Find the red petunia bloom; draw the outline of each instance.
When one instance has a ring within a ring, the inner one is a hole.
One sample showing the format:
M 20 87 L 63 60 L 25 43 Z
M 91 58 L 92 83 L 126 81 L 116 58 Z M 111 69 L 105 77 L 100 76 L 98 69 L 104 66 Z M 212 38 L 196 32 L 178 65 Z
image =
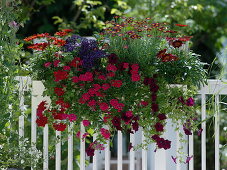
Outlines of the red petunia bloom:
M 104 138 L 108 140 L 108 138 L 109 140 L 111 135 L 109 131 L 110 130 L 104 129 L 106 128 L 101 128 L 100 130 L 101 134 Z
M 162 132 L 164 129 L 164 127 L 161 123 L 157 122 L 154 126 L 157 132 Z
M 160 119 L 158 120 L 165 120 L 167 118 L 165 114 L 161 113 L 160 114 L 159 113 L 157 117 Z
M 56 71 L 54 73 L 55 80 L 53 80 L 57 82 L 68 78 L 68 72 L 60 70 Z
M 64 91 L 63 88 L 60 88 L 56 87 L 55 86 L 54 91 L 58 96 L 60 96 L 64 95 Z
M 60 123 L 56 124 L 58 123 L 54 123 L 53 126 L 54 129 L 58 131 L 64 131 L 66 128 L 67 127 L 66 124 Z
M 74 114 L 69 114 L 68 117 L 69 121 L 72 122 L 77 120 L 77 116 Z
M 82 122 L 85 127 L 89 126 L 90 125 L 90 121 L 88 120 L 83 120 Z
M 120 80 L 111 80 L 110 84 L 111 82 L 111 86 L 119 88 L 122 86 L 122 81 Z

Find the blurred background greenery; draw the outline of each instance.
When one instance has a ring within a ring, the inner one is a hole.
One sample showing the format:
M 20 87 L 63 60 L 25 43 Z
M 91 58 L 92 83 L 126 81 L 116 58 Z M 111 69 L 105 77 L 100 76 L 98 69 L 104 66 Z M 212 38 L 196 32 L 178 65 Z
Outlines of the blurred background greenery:
M 49 33 L 53 33 L 60 29 L 65 28 L 74 29 L 76 33 L 85 36 L 92 36 L 94 32 L 102 30 L 104 26 L 105 21 L 110 20 L 116 15 L 142 18 L 151 17 L 156 22 L 167 22 L 172 25 L 177 24 L 184 24 L 188 25 L 186 32 L 189 36 L 193 36 L 192 43 L 190 47 L 196 53 L 201 54 L 201 60 L 207 64 L 210 79 L 227 78 L 226 72 L 227 68 L 227 0 L 140 0 L 64 0 L 20 0 L 14 6 L 16 15 L 15 20 L 20 26 L 17 35 L 18 41 L 32 34 L 48 32 Z M 221 161 L 222 169 L 227 169 L 227 149 L 226 145 L 227 141 L 227 120 L 226 105 L 223 105 L 221 112 L 221 135 L 220 139 L 221 143 Z M 207 134 L 210 138 L 207 141 L 207 151 L 208 155 L 207 162 L 207 166 L 214 170 L 214 141 L 213 120 L 211 120 L 206 124 L 208 125 Z M 24 70 L 20 74 L 25 75 L 29 73 L 25 71 L 29 62 L 29 57 L 30 55 L 26 53 L 20 55 L 20 60 L 14 59 L 23 65 Z M 198 156 L 200 153 L 200 138 L 195 140 L 195 149 Z M 200 168 L 200 159 L 198 158 L 195 162 L 195 168 L 196 170 Z M 223 96 L 222 101 L 227 103 L 226 98 Z M 12 0 L 8 0 L 8 2 L 12 2 Z

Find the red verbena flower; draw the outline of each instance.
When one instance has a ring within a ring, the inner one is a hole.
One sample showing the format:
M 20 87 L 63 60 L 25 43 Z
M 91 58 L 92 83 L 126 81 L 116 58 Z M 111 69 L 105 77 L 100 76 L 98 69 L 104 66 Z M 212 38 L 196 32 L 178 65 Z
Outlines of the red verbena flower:
M 64 91 L 63 88 L 60 88 L 56 87 L 55 86 L 54 91 L 58 96 L 60 96 L 64 95 Z
M 42 127 L 46 127 L 45 126 L 48 122 L 48 118 L 45 116 L 39 116 L 36 120 L 37 125 Z
M 107 71 L 111 71 L 116 72 L 117 71 L 117 67 L 116 66 L 112 64 L 108 64 L 106 68 Z
M 106 83 L 102 85 L 102 89 L 104 90 L 108 90 L 111 86 L 107 83 Z
M 104 103 L 100 103 L 99 106 L 102 111 L 105 111 L 109 109 L 109 108 L 108 104 L 103 102 Z
M 60 70 L 56 71 L 54 73 L 55 80 L 53 80 L 57 82 L 68 78 L 68 72 Z
M 111 82 L 111 86 L 119 88 L 122 86 L 122 81 L 120 80 L 111 80 L 110 84 Z
M 55 130 L 60 131 L 64 131 L 66 128 L 66 124 L 60 123 L 56 124 L 58 123 L 54 123 L 53 126 Z

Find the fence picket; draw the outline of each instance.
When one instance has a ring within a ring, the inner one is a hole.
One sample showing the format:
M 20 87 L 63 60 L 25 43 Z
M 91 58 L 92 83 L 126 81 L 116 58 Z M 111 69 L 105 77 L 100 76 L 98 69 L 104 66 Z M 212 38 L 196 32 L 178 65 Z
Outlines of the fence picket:
M 85 129 L 82 123 L 81 123 L 80 138 L 80 170 L 85 170 L 85 139 L 83 139 L 83 134 L 85 133 Z
M 203 122 L 202 125 L 203 132 L 202 135 L 201 150 L 201 154 L 202 166 L 202 170 L 206 170 L 206 122 Z M 206 119 L 206 97 L 204 93 L 202 93 L 201 96 L 201 106 L 202 112 L 201 110 L 202 114 L 202 121 Z
M 131 170 L 135 170 L 135 151 L 132 149 L 134 148 L 130 149 L 130 167 L 129 165 L 130 169 Z M 133 147 L 135 144 L 135 135 L 130 133 L 130 142 L 132 145 Z
M 206 120 L 206 94 L 215 94 L 215 170 L 220 170 L 219 153 L 219 135 L 220 131 L 219 126 L 219 94 L 227 95 L 227 86 L 220 81 L 214 80 L 208 80 L 208 86 L 202 87 L 198 94 L 201 94 L 201 114 L 202 120 Z M 45 99 L 42 95 L 44 88 L 43 84 L 39 81 L 32 81 L 32 104 L 31 127 L 31 132 L 32 130 L 31 139 L 32 145 L 35 149 L 36 145 L 37 136 L 36 117 L 36 110 L 38 105 L 41 101 Z M 20 89 L 19 96 L 23 96 L 20 99 L 20 107 L 22 114 L 19 118 L 19 136 L 22 137 L 24 136 L 24 118 L 23 114 L 24 108 L 24 101 L 23 94 L 28 86 L 24 84 L 25 80 L 22 77 L 20 86 L 26 89 Z M 157 150 L 154 160 L 155 160 L 154 167 L 159 170 L 165 170 L 169 167 L 166 167 L 166 152 L 163 150 Z M 202 170 L 206 170 L 206 123 L 203 121 L 202 126 L 203 132 L 201 138 L 201 150 Z M 43 132 L 43 154 L 44 160 L 43 165 L 43 169 L 46 170 L 48 169 L 48 126 L 46 125 Z M 123 161 L 122 138 L 122 132 L 118 131 L 118 147 L 117 170 L 123 170 L 123 163 L 128 161 Z M 85 132 L 83 125 L 81 123 L 81 131 L 80 150 L 81 154 L 80 161 L 80 170 L 85 170 L 85 142 L 82 140 L 82 136 Z M 73 138 L 69 133 L 68 144 L 68 170 L 73 170 Z M 61 142 L 56 144 L 56 165 L 55 170 L 61 170 Z M 105 170 L 110 170 L 110 147 L 109 140 L 105 150 Z M 132 149 L 129 154 L 130 156 L 130 164 L 129 166 L 130 170 L 135 170 L 135 153 Z M 142 149 L 142 170 L 147 170 L 147 151 Z M 193 135 L 188 137 L 189 143 L 188 142 L 189 149 L 189 156 L 193 155 Z M 97 170 L 98 167 L 97 156 L 98 151 L 95 151 L 95 155 L 93 159 L 93 170 Z M 134 147 L 135 138 L 134 134 L 130 134 L 130 141 Z M 193 163 L 194 165 L 193 158 L 189 163 L 189 170 L 194 170 Z M 60 137 L 61 133 L 57 131 L 55 135 Z M 146 138 L 142 135 L 142 141 Z M 178 169 L 182 166 L 176 165 Z M 138 159 L 137 162 L 141 162 Z M 95 137 L 92 139 L 95 140 Z M 162 162 L 160 165 L 160 161 Z M 70 126 L 69 129 L 70 132 Z
M 122 145 L 123 147 L 122 142 L 122 132 L 120 131 L 118 131 L 118 136 L 117 140 L 118 138 L 117 143 L 117 160 L 118 158 L 117 165 L 117 170 L 122 170 Z
M 49 162 L 48 155 L 48 143 L 49 145 L 48 137 L 49 129 L 48 124 L 46 124 L 43 131 L 43 161 L 44 159 L 43 166 L 43 170 L 48 170 L 48 160 Z
M 73 131 L 72 133 L 73 127 L 73 123 L 70 123 L 69 127 L 68 125 L 68 170 L 73 170 Z
M 219 96 L 217 93 L 215 96 L 215 128 L 214 126 L 215 130 L 214 128 L 215 136 L 215 170 L 219 170 L 220 169 L 219 154 L 219 148 L 220 140 L 219 142 L 220 133 L 219 120 L 220 122 L 219 111 Z
M 55 150 L 56 148 L 56 152 L 55 155 L 56 153 L 55 166 L 55 170 L 61 170 L 61 131 L 56 131 L 56 135 L 57 141 L 56 146 Z
M 142 170 L 147 170 L 147 150 L 146 149 L 142 149 Z M 143 128 L 142 131 L 142 143 L 144 143 L 145 139 L 146 139 L 144 135 Z
M 108 139 L 105 149 L 105 170 L 110 170 L 110 142 Z
M 194 155 L 194 139 L 193 141 L 194 137 L 194 135 L 192 132 L 192 135 L 189 135 L 189 153 L 190 157 L 192 155 Z M 194 170 L 194 157 L 189 163 L 189 170 Z
M 93 170 L 97 170 L 97 158 L 98 152 L 96 149 L 93 157 Z M 93 137 L 93 142 L 96 140 L 97 134 L 94 134 Z

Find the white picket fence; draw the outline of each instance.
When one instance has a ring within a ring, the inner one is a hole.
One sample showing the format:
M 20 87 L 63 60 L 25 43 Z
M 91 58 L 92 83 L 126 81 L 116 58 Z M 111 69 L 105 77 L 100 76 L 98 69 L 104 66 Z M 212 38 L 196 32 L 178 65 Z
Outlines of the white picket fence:
M 118 130 L 117 137 L 117 160 L 111 159 L 110 152 L 110 145 L 106 144 L 106 149 L 101 154 L 99 151 L 95 151 L 95 155 L 93 158 L 93 163 L 89 166 L 85 168 L 85 162 L 86 158 L 85 151 L 85 143 L 81 138 L 80 143 L 80 170 L 86 170 L 90 169 L 97 170 L 112 170 L 110 166 L 114 164 L 117 166 L 117 170 L 124 170 L 123 164 L 127 164 L 129 170 L 187 170 L 185 169 L 194 170 L 194 162 L 192 158 L 188 165 L 176 164 L 170 159 L 169 160 L 170 155 L 176 155 L 176 150 L 170 151 L 159 150 L 155 153 L 152 145 L 150 150 L 134 151 L 131 149 L 129 153 L 129 159 L 127 160 L 123 159 L 123 134 Z M 25 108 L 24 99 L 24 92 L 31 90 L 32 99 L 31 100 L 32 113 L 31 118 L 31 141 L 34 148 L 38 137 L 37 135 L 36 116 L 36 109 L 39 103 L 43 100 L 50 100 L 49 98 L 41 96 L 44 90 L 44 87 L 41 81 L 32 81 L 30 77 L 17 77 L 16 79 L 20 81 L 19 86 L 20 108 L 22 113 L 19 119 L 19 136 L 24 138 L 24 122 L 26 121 L 24 115 Z M 207 86 L 201 88 L 198 94 L 201 95 L 201 114 L 202 120 L 206 120 L 206 95 L 210 94 L 215 96 L 215 170 L 220 170 L 219 147 L 219 99 L 220 95 L 227 95 L 227 84 L 219 80 L 209 80 Z M 56 144 L 55 159 L 55 167 L 49 167 L 48 152 L 48 124 L 43 129 L 43 170 L 52 169 L 61 170 L 61 140 Z M 206 167 L 206 122 L 202 123 L 203 132 L 201 138 L 201 164 L 202 170 L 211 170 Z M 73 161 L 73 137 L 69 132 L 68 139 L 68 157 L 67 159 L 68 163 L 67 170 L 73 170 L 73 164 L 75 165 Z M 130 134 L 130 141 L 133 145 L 139 141 L 137 140 L 143 141 L 144 139 L 142 128 L 137 134 Z M 194 152 L 193 135 L 188 137 L 188 143 L 185 147 L 185 151 L 191 156 Z M 171 134 L 165 134 L 177 140 L 171 143 L 173 144 L 175 149 L 180 146 L 178 139 L 178 133 L 173 131 Z M 61 137 L 61 132 L 56 131 L 56 137 Z M 81 135 L 85 131 L 83 126 L 81 124 Z M 67 128 L 70 133 L 73 124 Z M 93 138 L 95 141 L 95 136 Z

